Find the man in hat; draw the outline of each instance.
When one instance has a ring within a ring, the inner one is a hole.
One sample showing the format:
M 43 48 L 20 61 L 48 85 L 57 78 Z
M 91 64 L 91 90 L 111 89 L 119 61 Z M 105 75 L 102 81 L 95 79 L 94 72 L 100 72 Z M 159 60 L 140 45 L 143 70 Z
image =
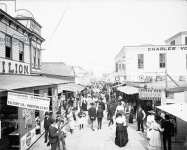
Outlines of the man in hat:
M 88 113 L 91 124 L 91 128 L 94 132 L 93 124 L 96 118 L 96 109 L 93 102 L 92 104 L 91 102 L 91 107 L 89 108 Z
M 48 139 L 49 127 L 51 123 L 49 116 L 49 112 L 45 112 L 44 124 L 45 134 L 45 139 L 44 143 L 47 143 Z M 48 145 L 49 145 L 49 144 L 48 143 Z
M 56 150 L 59 143 L 59 139 L 58 138 L 60 133 L 58 131 L 56 124 L 55 119 L 52 118 L 51 121 L 51 125 L 49 127 L 49 142 L 51 145 L 51 150 Z
M 144 111 L 141 106 L 139 106 L 136 116 L 137 120 L 137 124 L 138 128 L 137 131 L 140 131 L 140 127 L 143 133 L 144 131 L 144 127 L 143 122 L 146 116 L 145 112 Z

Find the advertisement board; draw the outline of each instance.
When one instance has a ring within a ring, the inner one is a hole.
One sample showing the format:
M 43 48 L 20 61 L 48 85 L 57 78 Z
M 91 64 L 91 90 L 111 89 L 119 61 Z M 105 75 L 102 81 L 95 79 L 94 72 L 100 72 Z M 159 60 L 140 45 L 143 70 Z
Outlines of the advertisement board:
M 1 138 L 1 119 L 0 121 L 0 140 Z
M 50 100 L 49 98 L 37 96 L 24 94 L 20 93 L 10 92 L 8 92 L 7 105 L 9 105 L 23 108 L 30 109 L 45 111 L 49 111 Z

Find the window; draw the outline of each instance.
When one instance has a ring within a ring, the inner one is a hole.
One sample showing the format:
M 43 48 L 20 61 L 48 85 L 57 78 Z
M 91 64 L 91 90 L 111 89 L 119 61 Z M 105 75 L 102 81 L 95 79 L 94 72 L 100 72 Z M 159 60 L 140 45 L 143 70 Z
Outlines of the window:
M 115 67 L 117 73 L 118 71 L 118 63 L 116 63 L 116 69 Z
M 121 70 L 121 64 L 119 64 L 119 70 Z
M 24 46 L 23 42 L 19 41 L 19 46 L 18 44 L 19 48 L 19 61 L 23 62 L 24 60 Z
M 122 64 L 122 70 L 125 71 L 125 64 Z
M 170 45 L 175 45 L 175 40 L 174 40 L 170 42 Z
M 5 40 L 5 58 L 7 58 L 11 59 L 12 57 L 12 38 L 11 37 L 6 35 Z
M 34 48 L 33 51 L 33 58 L 34 68 L 36 68 L 36 48 Z
M 38 50 L 38 68 L 40 68 L 40 50 Z
M 144 54 L 138 54 L 138 68 L 140 69 L 144 68 Z
M 166 54 L 164 53 L 160 53 L 159 56 L 159 64 L 160 68 L 165 68 L 166 66 Z
M 187 37 L 185 37 L 185 45 L 187 45 Z

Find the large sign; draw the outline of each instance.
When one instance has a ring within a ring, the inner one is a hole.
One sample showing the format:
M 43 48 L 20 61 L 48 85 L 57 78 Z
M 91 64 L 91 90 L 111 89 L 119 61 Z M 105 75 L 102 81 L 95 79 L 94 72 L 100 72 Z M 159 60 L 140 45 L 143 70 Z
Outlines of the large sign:
M 148 47 L 147 50 L 150 51 L 170 51 L 180 50 L 184 51 L 182 50 L 187 50 L 187 46 L 154 46 L 152 47 Z
M 140 87 L 139 92 L 139 97 L 140 99 L 151 100 L 160 100 L 162 96 L 161 89 L 141 89 Z
M 16 106 L 16 107 L 20 107 L 28 109 L 31 109 L 45 111 L 49 111 L 50 99 L 48 98 L 38 96 L 23 94 L 11 92 L 8 92 L 7 105 Z
M 0 121 L 0 140 L 1 138 L 1 119 Z
M 150 75 L 142 74 L 138 76 L 138 81 L 143 82 L 151 82 L 156 81 L 154 82 L 160 81 L 164 81 L 165 79 L 165 75 Z
M 11 74 L 22 74 L 26 75 L 30 74 L 30 65 L 25 63 L 14 61 L 9 60 L 1 58 L 0 59 L 0 73 Z

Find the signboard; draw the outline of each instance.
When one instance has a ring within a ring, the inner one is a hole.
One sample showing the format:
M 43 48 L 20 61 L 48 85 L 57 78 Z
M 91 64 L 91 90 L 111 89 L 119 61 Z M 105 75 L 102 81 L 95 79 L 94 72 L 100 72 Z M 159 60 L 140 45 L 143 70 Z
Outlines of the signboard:
M 162 51 L 160 52 L 167 51 L 172 51 L 179 50 L 177 51 L 181 50 L 182 51 L 187 50 L 187 46 L 166 46 L 162 45 L 164 46 L 157 46 L 149 47 L 146 49 L 150 52 L 151 51 Z
M 0 121 L 0 140 L 1 138 L 1 119 Z
M 140 99 L 151 100 L 160 100 L 162 96 L 161 90 L 159 89 L 139 89 L 139 97 Z
M 21 144 L 21 150 L 26 150 L 37 140 L 37 136 L 35 130 L 35 128 L 25 134 L 23 137 L 22 136 L 20 140 Z
M 165 75 L 150 75 L 142 74 L 138 76 L 138 81 L 143 82 L 149 82 L 147 83 L 151 82 L 156 81 L 154 82 L 160 81 L 164 81 L 165 79 Z
M 8 92 L 7 105 L 16 106 L 16 107 L 20 107 L 28 109 L 31 109 L 45 111 L 49 111 L 50 99 L 48 98 L 38 96 L 23 94 L 11 92 Z
M 25 63 L 14 61 L 1 58 L 0 59 L 0 73 L 11 74 L 20 74 L 29 75 L 30 73 L 30 65 Z

